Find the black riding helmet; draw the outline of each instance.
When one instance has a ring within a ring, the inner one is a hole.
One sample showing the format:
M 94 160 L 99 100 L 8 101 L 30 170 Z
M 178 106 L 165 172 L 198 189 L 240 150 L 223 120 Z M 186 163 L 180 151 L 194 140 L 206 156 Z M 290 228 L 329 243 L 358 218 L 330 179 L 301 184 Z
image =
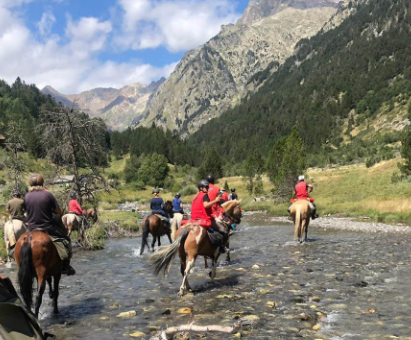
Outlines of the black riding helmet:
M 211 174 L 210 173 L 207 177 L 207 181 L 212 184 L 214 184 L 215 180 L 214 176 Z
M 17 198 L 21 197 L 21 195 L 18 191 L 14 191 L 12 194 L 12 197 L 19 197 Z
M 181 194 L 180 193 L 176 193 L 175 197 L 178 198 L 182 197 L 181 196 Z
M 235 188 L 231 188 L 231 192 L 235 192 L 237 190 Z
M 206 187 L 208 190 L 209 186 L 209 182 L 206 180 L 201 180 L 198 184 L 197 186 L 199 190 L 200 189 L 203 187 Z

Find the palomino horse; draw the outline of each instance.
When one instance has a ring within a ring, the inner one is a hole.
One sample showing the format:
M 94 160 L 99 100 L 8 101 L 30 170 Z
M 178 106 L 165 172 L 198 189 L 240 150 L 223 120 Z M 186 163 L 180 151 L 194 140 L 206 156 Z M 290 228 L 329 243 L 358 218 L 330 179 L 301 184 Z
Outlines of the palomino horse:
M 180 227 L 181 226 L 181 222 L 183 219 L 183 217 L 184 215 L 180 213 L 174 213 L 173 219 L 171 221 L 171 236 L 172 240 L 175 240 L 175 235 L 177 231 Z
M 171 244 L 172 242 L 171 235 L 169 230 L 163 226 L 163 222 L 158 216 L 154 215 L 149 215 L 142 221 L 141 226 L 143 231 L 142 238 L 142 243 L 140 253 L 141 256 L 144 251 L 146 244 L 149 250 L 150 248 L 147 241 L 148 236 L 149 232 L 153 238 L 151 246 L 154 253 L 154 247 L 156 239 L 158 240 L 158 247 L 162 246 L 161 245 L 160 236 L 167 235 Z M 166 201 L 165 206 L 165 211 L 172 219 L 173 215 L 173 206 L 171 201 Z
M 23 222 L 23 221 L 17 219 L 13 219 L 8 221 L 4 224 L 4 237 L 6 245 L 7 254 L 8 258 L 8 262 L 11 262 L 12 256 L 10 252 L 14 247 L 17 241 L 20 237 L 22 235 L 27 231 L 27 229 Z
M 161 273 L 166 274 L 169 270 L 176 254 L 179 253 L 181 268 L 181 272 L 183 279 L 178 295 L 182 296 L 186 290 L 190 289 L 188 281 L 188 276 L 190 271 L 193 267 L 197 256 L 209 257 L 212 261 L 212 269 L 210 275 L 212 280 L 215 278 L 217 261 L 220 254 L 220 247 L 214 248 L 212 245 L 206 229 L 195 223 L 190 223 L 179 229 L 176 234 L 177 238 L 172 244 L 156 254 L 152 256 L 152 261 L 154 268 L 154 273 L 157 275 Z M 241 216 L 242 212 L 238 201 L 231 201 L 224 204 L 223 207 L 228 214 L 239 223 L 241 222 Z M 229 223 L 222 223 L 228 234 Z
M 40 231 L 34 231 L 23 234 L 18 241 L 16 245 L 15 254 L 16 261 L 18 265 L 18 280 L 22 297 L 29 311 L 32 305 L 32 287 L 34 278 L 37 278 L 37 297 L 35 307 L 35 314 L 37 318 L 42 301 L 42 297 L 46 286 L 46 280 L 49 285 L 49 294 L 53 301 L 53 313 L 58 314 L 58 307 L 57 303 L 59 292 L 59 283 L 61 276 L 62 267 L 63 263 L 54 244 L 48 234 Z M 54 288 L 52 288 L 52 279 L 54 279 Z
M 67 213 L 69 214 L 65 214 L 62 218 L 62 222 L 67 230 L 69 232 L 68 233 L 69 238 L 73 230 L 79 230 L 80 224 L 77 219 L 77 215 L 76 215 L 72 213 Z M 84 217 L 87 219 L 92 218 L 93 222 L 97 222 L 97 210 L 94 208 L 89 208 L 91 209 L 87 209 Z
M 309 222 L 310 224 L 311 211 L 309 202 L 306 200 L 296 200 L 292 205 L 290 210 L 290 214 L 294 222 L 295 226 L 294 239 L 301 243 L 307 241 L 308 230 Z M 305 231 L 305 236 L 304 241 L 302 238 Z

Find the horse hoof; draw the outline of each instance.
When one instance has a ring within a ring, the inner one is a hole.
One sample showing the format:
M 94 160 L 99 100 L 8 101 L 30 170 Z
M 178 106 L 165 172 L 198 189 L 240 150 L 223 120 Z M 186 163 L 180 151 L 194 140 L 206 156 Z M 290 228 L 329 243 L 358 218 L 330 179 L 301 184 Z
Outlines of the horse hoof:
M 179 291 L 177 295 L 179 296 L 177 297 L 183 297 L 184 293 L 183 291 Z
M 59 313 L 59 310 L 57 309 L 55 310 L 53 310 L 53 314 L 56 315 L 60 314 Z

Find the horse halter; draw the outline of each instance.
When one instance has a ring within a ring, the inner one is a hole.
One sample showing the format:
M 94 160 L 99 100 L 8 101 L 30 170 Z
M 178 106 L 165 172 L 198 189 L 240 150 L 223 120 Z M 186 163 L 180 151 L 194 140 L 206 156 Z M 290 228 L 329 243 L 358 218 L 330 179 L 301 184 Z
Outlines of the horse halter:
M 224 213 L 226 217 L 227 217 L 233 222 L 236 224 L 239 224 L 240 222 L 240 221 L 238 218 L 237 220 L 232 216 L 230 215 L 226 212 Z M 241 207 L 239 208 L 241 212 L 240 217 L 241 218 L 242 213 L 242 209 Z

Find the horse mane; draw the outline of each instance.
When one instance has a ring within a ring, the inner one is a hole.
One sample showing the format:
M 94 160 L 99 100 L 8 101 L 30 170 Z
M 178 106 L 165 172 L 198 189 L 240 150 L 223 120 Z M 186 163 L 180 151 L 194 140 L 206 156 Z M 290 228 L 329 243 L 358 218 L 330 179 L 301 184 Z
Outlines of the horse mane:
M 241 201 L 237 200 L 231 200 L 233 201 L 229 201 L 222 204 L 221 207 L 226 211 L 230 211 L 236 207 L 236 206 L 240 204 Z

